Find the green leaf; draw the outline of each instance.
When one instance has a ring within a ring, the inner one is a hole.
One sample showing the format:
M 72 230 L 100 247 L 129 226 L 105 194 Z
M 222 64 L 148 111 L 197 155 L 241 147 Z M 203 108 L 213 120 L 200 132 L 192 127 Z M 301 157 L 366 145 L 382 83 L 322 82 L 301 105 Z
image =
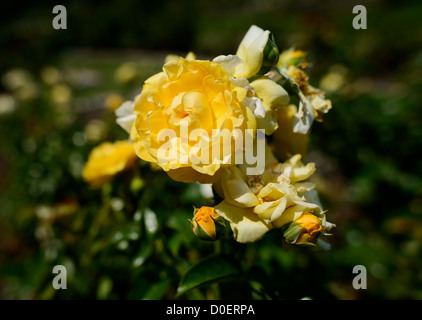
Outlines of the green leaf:
M 101 278 L 97 289 L 97 299 L 106 299 L 109 295 L 113 287 L 113 282 L 111 278 L 107 276 Z
M 181 281 L 177 291 L 177 295 L 181 295 L 192 289 L 202 285 L 216 283 L 228 278 L 239 274 L 239 271 L 234 265 L 221 255 L 212 256 L 205 259 L 192 266 L 186 273 L 183 277 Z
M 170 284 L 170 279 L 165 279 L 151 286 L 145 294 L 143 298 L 145 300 L 158 300 L 162 299 L 166 291 Z

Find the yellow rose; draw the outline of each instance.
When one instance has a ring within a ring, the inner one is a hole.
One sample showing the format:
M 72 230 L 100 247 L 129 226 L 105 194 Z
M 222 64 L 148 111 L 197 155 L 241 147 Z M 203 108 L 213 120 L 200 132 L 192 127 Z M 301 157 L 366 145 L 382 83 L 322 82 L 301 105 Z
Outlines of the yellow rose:
M 300 159 L 300 155 L 295 156 L 283 163 L 278 163 L 268 149 L 266 159 L 268 159 L 266 168 L 263 174 L 251 176 L 246 175 L 243 165 L 224 169 L 221 181 L 215 184 L 215 189 L 224 200 L 215 207 L 216 212 L 229 221 L 237 241 L 244 243 L 257 241 L 265 235 L 271 228 L 279 228 L 299 218 L 304 211 L 323 217 L 323 212 L 318 204 L 311 202 L 311 197 L 307 198 L 308 194 L 314 188 L 313 184 L 303 181 L 310 177 L 315 170 L 314 164 L 303 165 Z
M 117 174 L 135 165 L 137 157 L 134 151 L 132 144 L 128 141 L 117 141 L 113 143 L 104 142 L 92 150 L 88 158 L 87 162 L 84 166 L 82 174 L 83 179 L 90 184 L 92 188 L 98 188 L 113 178 Z
M 216 240 L 220 234 L 224 231 L 225 226 L 225 222 L 223 218 L 215 212 L 214 208 L 205 206 L 204 206 L 199 209 L 195 208 L 194 212 L 194 216 L 192 220 L 189 220 L 192 230 L 196 236 L 203 240 L 212 241 Z
M 238 129 L 244 137 L 247 129 L 256 130 L 256 122 L 252 111 L 242 103 L 247 95 L 247 91 L 244 87 L 236 86 L 225 69 L 219 63 L 202 60 L 189 60 L 180 58 L 171 60 L 163 66 L 163 72 L 157 74 L 146 80 L 141 94 L 136 98 L 133 112 L 136 117 L 131 130 L 131 135 L 136 153 L 141 159 L 158 164 L 163 169 L 175 180 L 186 182 L 198 181 L 202 183 L 209 183 L 217 181 L 221 172 L 220 168 L 234 165 L 234 154 L 243 151 L 243 145 L 240 147 L 232 141 L 236 138 L 233 134 Z M 221 141 L 230 146 L 224 149 Z M 220 151 L 216 157 L 215 148 Z
M 314 215 L 305 211 L 298 219 L 294 220 L 295 223 L 298 223 L 300 228 L 302 229 L 297 239 L 296 240 L 295 244 L 299 244 L 310 243 L 314 241 L 322 229 L 322 221 Z
M 334 226 L 324 220 L 324 219 L 306 211 L 303 211 L 299 217 L 288 223 L 283 227 L 283 236 L 287 243 L 298 245 L 309 245 L 314 246 L 320 235 L 324 235 L 326 230 L 327 231 Z

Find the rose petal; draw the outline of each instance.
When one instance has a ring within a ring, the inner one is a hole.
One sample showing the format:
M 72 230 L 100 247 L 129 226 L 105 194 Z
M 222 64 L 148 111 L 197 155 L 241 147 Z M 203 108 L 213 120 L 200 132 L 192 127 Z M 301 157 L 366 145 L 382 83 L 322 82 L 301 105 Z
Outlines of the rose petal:
M 215 207 L 215 211 L 224 218 L 230 222 L 231 227 L 233 231 L 235 240 L 241 243 L 249 243 L 254 242 L 260 239 L 271 229 L 270 225 L 266 223 L 254 213 L 252 211 L 250 208 L 239 208 L 230 204 L 224 200 L 219 204 Z

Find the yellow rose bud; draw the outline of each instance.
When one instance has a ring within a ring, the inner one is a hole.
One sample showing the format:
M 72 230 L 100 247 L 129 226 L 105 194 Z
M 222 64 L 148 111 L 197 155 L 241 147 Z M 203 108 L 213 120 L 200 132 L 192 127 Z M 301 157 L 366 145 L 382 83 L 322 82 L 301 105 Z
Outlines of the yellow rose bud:
M 315 215 L 305 212 L 302 216 L 295 220 L 295 222 L 300 224 L 299 226 L 303 229 L 301 234 L 298 239 L 297 243 L 311 242 L 316 239 L 317 236 L 322 229 L 322 224 L 320 220 Z
M 215 212 L 214 207 L 209 207 L 203 206 L 199 209 L 194 208 L 194 215 L 193 220 L 189 220 L 192 230 L 198 238 L 203 240 L 212 241 L 217 240 L 218 236 L 224 231 L 225 226 L 225 222 L 223 218 Z
M 284 232 L 283 235 L 288 243 L 302 245 L 311 245 L 316 241 L 322 230 L 322 222 L 319 218 L 312 214 L 307 212 L 303 212 L 301 216 L 293 221 Z
M 103 143 L 92 150 L 88 158 L 87 162 L 84 166 L 82 174 L 83 179 L 90 184 L 92 188 L 98 188 L 113 178 L 117 174 L 133 166 L 136 162 L 137 157 L 134 151 L 132 144 L 128 141 L 117 141 L 113 143 L 107 142 Z

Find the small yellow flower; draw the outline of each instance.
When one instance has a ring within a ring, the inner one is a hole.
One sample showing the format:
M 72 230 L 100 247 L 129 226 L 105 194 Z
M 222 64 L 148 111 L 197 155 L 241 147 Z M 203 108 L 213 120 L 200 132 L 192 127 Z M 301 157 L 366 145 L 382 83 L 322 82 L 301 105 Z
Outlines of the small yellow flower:
M 296 244 L 300 245 L 307 244 L 313 244 L 322 231 L 323 227 L 321 219 L 312 214 L 307 212 L 303 212 L 301 216 L 293 221 L 288 229 L 284 232 L 284 236 L 287 241 L 292 244 Z
M 196 236 L 203 240 L 213 241 L 217 240 L 218 236 L 222 233 L 225 227 L 225 223 L 223 218 L 215 212 L 213 207 L 202 206 L 199 210 L 195 208 L 193 220 L 189 220 L 192 230 Z
M 82 176 L 85 181 L 89 183 L 92 188 L 98 188 L 113 178 L 117 174 L 135 165 L 137 157 L 134 151 L 132 143 L 128 141 L 117 141 L 113 143 L 104 142 L 92 150 L 88 158 L 88 160 L 83 169 Z

